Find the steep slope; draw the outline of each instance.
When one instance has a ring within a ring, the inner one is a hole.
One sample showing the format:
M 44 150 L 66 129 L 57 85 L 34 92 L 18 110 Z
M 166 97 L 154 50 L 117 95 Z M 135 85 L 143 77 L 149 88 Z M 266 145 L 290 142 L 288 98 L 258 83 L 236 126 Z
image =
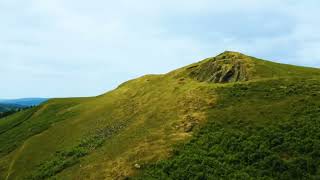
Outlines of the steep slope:
M 199 111 L 209 103 L 201 99 L 211 99 L 198 97 L 200 85 L 190 82 L 183 85 L 174 78 L 163 78 L 163 76 L 145 76 L 145 77 L 125 83 L 116 90 L 98 97 L 83 99 L 62 99 L 52 100 L 32 110 L 17 114 L 2 121 L 0 130 L 5 129 L 0 136 L 0 149 L 3 156 L 3 169 L 2 174 L 9 179 L 14 178 L 20 179 L 31 175 L 36 179 L 48 177 L 54 175 L 73 178 L 78 177 L 104 178 L 109 176 L 116 177 L 122 177 L 130 174 L 136 163 L 151 161 L 168 156 L 170 145 L 188 137 L 191 129 L 197 121 L 203 121 L 204 115 Z M 40 163 L 44 165 L 39 167 Z
M 117 89 L 100 96 L 88 98 L 58 99 L 50 100 L 38 107 L 4 118 L 0 123 L 0 179 L 44 179 L 52 177 L 59 179 L 120 179 L 136 174 L 143 179 L 161 177 L 174 179 L 197 178 L 206 177 L 202 169 L 210 167 L 214 169 L 219 167 L 221 171 L 207 173 L 222 178 L 229 172 L 231 177 L 262 177 L 258 172 L 263 166 L 254 166 L 253 171 L 243 171 L 253 164 L 242 164 L 241 156 L 254 154 L 255 145 L 247 151 L 243 150 L 247 138 L 261 137 L 255 143 L 271 140 L 268 136 L 268 130 L 260 127 L 277 128 L 283 123 L 288 123 L 292 127 L 298 119 L 302 127 L 309 127 L 310 123 L 319 123 L 317 114 L 319 79 L 320 71 L 316 69 L 279 64 L 258 59 L 234 52 L 224 52 L 216 57 L 207 59 L 164 75 L 149 75 L 122 84 Z M 268 154 L 279 155 L 283 161 L 302 157 L 295 145 L 291 150 L 282 149 Z M 294 144 L 306 139 L 302 136 L 292 136 L 298 140 L 286 139 L 281 141 Z M 310 106 L 311 116 L 307 116 L 307 112 L 300 112 Z M 183 144 L 187 142 L 186 146 L 174 149 L 174 144 Z M 266 177 L 277 177 L 276 174 L 265 173 Z M 232 156 L 237 150 L 247 153 Z M 316 134 L 312 133 L 306 137 L 315 139 Z M 295 108 L 290 108 L 298 102 L 302 102 Z M 168 158 L 156 165 L 152 163 Z M 302 172 L 311 174 L 309 169 Z M 257 160 L 266 157 L 261 155 Z M 317 170 L 319 165 L 313 165 Z M 307 153 L 308 158 L 313 156 Z M 218 150 L 213 152 L 210 148 Z M 316 148 L 312 146 L 310 151 Z

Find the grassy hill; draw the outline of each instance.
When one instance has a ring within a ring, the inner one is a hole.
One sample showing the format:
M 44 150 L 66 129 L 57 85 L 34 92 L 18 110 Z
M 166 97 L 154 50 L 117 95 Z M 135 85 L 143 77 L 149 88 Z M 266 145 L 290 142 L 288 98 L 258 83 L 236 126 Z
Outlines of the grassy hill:
M 87 98 L 53 99 L 37 107 L 6 117 L 0 121 L 0 179 L 122 179 L 126 178 L 139 179 L 260 179 L 320 179 L 320 153 L 319 149 L 320 109 L 320 70 L 316 69 L 280 64 L 262 60 L 234 52 L 225 52 L 219 55 L 162 75 L 149 75 L 123 83 L 116 89 L 100 96 Z

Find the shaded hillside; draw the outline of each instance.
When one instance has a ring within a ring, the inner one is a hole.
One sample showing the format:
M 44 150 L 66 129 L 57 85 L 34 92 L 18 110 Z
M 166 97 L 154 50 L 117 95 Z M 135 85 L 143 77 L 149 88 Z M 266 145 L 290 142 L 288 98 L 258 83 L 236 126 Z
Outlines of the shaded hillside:
M 39 106 L 0 120 L 0 179 L 45 179 L 49 178 L 66 179 L 120 179 L 135 175 L 142 179 L 159 177 L 175 179 L 220 177 L 221 178 L 275 178 L 306 177 L 317 178 L 319 164 L 308 160 L 317 155 L 316 148 L 319 119 L 318 113 L 320 73 L 318 69 L 279 64 L 254 58 L 233 52 L 226 52 L 219 55 L 163 75 L 148 75 L 122 84 L 117 89 L 97 97 L 64 99 L 53 99 Z M 309 140 L 308 152 L 301 151 L 299 147 Z M 302 165 L 294 165 L 301 160 Z M 302 136 L 306 132 L 302 129 L 311 130 Z M 279 135 L 277 140 L 274 135 Z M 307 163 L 306 169 L 303 163 Z

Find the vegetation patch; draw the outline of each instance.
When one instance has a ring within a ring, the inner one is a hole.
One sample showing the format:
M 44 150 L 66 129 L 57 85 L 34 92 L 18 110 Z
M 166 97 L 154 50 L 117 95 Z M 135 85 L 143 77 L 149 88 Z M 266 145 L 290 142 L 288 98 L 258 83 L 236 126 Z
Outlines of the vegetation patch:
M 221 98 L 216 108 L 210 110 L 210 116 L 206 125 L 198 131 L 190 141 L 177 147 L 170 158 L 145 167 L 135 179 L 233 179 L 320 179 L 320 96 L 319 92 L 320 86 L 319 80 L 309 79 L 292 79 L 290 80 L 275 80 L 246 84 L 237 84 L 230 87 L 224 87 L 219 90 Z
M 26 179 L 32 179 L 36 180 L 49 178 L 57 174 L 63 170 L 76 164 L 80 162 L 80 158 L 85 156 L 103 145 L 103 144 L 107 139 L 126 127 L 125 123 L 122 123 L 116 126 L 107 127 L 99 130 L 93 135 L 89 135 L 89 136 L 81 140 L 79 144 L 67 150 L 61 151 L 56 152 L 53 158 L 42 163 L 38 167 L 35 172 L 34 172 Z

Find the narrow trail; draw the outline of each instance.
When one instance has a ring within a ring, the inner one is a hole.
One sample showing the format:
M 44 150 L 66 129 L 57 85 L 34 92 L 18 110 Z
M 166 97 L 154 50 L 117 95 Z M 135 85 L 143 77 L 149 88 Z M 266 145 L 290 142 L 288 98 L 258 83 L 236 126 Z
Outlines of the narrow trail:
M 25 147 L 26 143 L 25 141 L 22 146 L 20 148 L 15 154 L 9 166 L 8 173 L 5 180 L 9 180 L 9 178 L 11 174 L 11 172 L 15 163 L 19 156 L 21 154 Z
M 13 157 L 8 170 L 8 173 L 5 180 L 9 180 L 11 173 L 11 172 L 16 161 L 21 154 L 25 148 L 26 145 L 32 138 L 40 136 L 48 130 L 46 130 L 42 132 L 31 137 L 25 141 L 24 142 L 17 152 L 15 153 L 14 157 Z

